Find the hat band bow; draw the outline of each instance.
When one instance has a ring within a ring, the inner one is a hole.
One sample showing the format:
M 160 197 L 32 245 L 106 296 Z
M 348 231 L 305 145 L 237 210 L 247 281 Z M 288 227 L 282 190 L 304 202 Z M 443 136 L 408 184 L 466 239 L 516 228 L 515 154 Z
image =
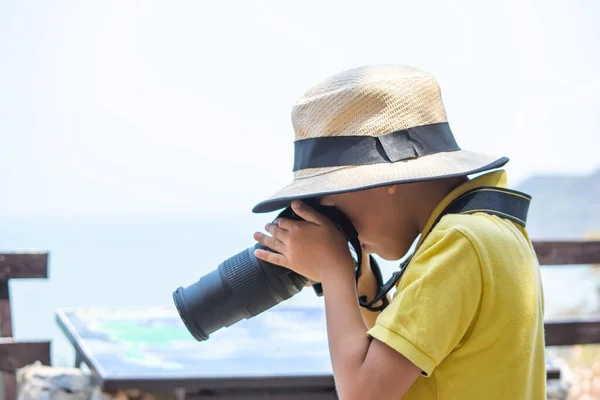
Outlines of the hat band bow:
M 382 163 L 391 163 L 414 158 L 430 154 L 460 150 L 447 122 L 419 126 L 396 131 L 379 136 L 340 136 L 311 138 L 295 141 L 294 171 L 310 168 L 332 167 L 354 165 L 364 165 Z

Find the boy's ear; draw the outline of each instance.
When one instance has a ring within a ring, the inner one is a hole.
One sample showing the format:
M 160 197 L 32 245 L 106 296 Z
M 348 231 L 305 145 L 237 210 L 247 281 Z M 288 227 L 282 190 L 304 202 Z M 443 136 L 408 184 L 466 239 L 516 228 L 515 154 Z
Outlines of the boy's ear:
M 386 187 L 387 193 L 391 195 L 395 193 L 397 189 L 398 185 L 390 185 Z

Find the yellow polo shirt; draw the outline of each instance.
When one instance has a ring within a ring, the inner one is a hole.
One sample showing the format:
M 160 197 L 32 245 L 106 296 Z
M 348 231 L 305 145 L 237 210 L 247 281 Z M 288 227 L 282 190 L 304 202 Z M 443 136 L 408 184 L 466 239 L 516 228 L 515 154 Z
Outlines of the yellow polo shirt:
M 508 220 L 484 213 L 446 215 L 431 229 L 434 222 L 448 204 L 462 194 L 476 187 L 485 186 L 507 187 L 505 171 L 495 171 L 475 178 L 460 186 L 446 196 L 434 210 L 423 232 L 428 234 L 417 246 L 417 251 L 399 283 L 392 302 L 379 316 L 375 325 L 368 333 L 401 353 L 422 370 L 422 374 L 410 388 L 404 399 L 475 399 L 479 400 L 508 399 L 520 399 L 529 400 L 546 398 L 545 350 L 543 312 L 543 293 L 538 261 L 525 228 Z

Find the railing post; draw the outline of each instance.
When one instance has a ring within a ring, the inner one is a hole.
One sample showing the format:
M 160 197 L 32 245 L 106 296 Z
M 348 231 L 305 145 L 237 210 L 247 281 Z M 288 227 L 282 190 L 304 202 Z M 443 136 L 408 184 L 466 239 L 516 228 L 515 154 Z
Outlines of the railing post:
M 12 338 L 13 334 L 11 312 L 9 280 L 16 278 L 48 278 L 47 269 L 48 253 L 9 253 L 0 255 L 0 351 L 4 390 L 4 400 L 17 400 L 17 385 L 14 370 L 36 360 L 50 364 L 50 342 L 17 343 Z

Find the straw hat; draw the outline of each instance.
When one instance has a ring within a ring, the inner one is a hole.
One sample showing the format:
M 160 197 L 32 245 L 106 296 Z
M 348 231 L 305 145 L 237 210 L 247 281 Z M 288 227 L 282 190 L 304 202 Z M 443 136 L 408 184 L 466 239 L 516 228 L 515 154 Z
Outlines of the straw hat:
M 303 95 L 292 109 L 292 122 L 295 132 L 294 177 L 291 183 L 254 207 L 256 213 L 269 212 L 285 207 L 293 200 L 366 189 L 381 186 L 472 174 L 500 167 L 509 162 L 507 157 L 496 157 L 460 149 L 449 127 L 439 85 L 433 76 L 426 72 L 410 66 L 381 65 L 355 68 L 337 74 L 319 83 Z

